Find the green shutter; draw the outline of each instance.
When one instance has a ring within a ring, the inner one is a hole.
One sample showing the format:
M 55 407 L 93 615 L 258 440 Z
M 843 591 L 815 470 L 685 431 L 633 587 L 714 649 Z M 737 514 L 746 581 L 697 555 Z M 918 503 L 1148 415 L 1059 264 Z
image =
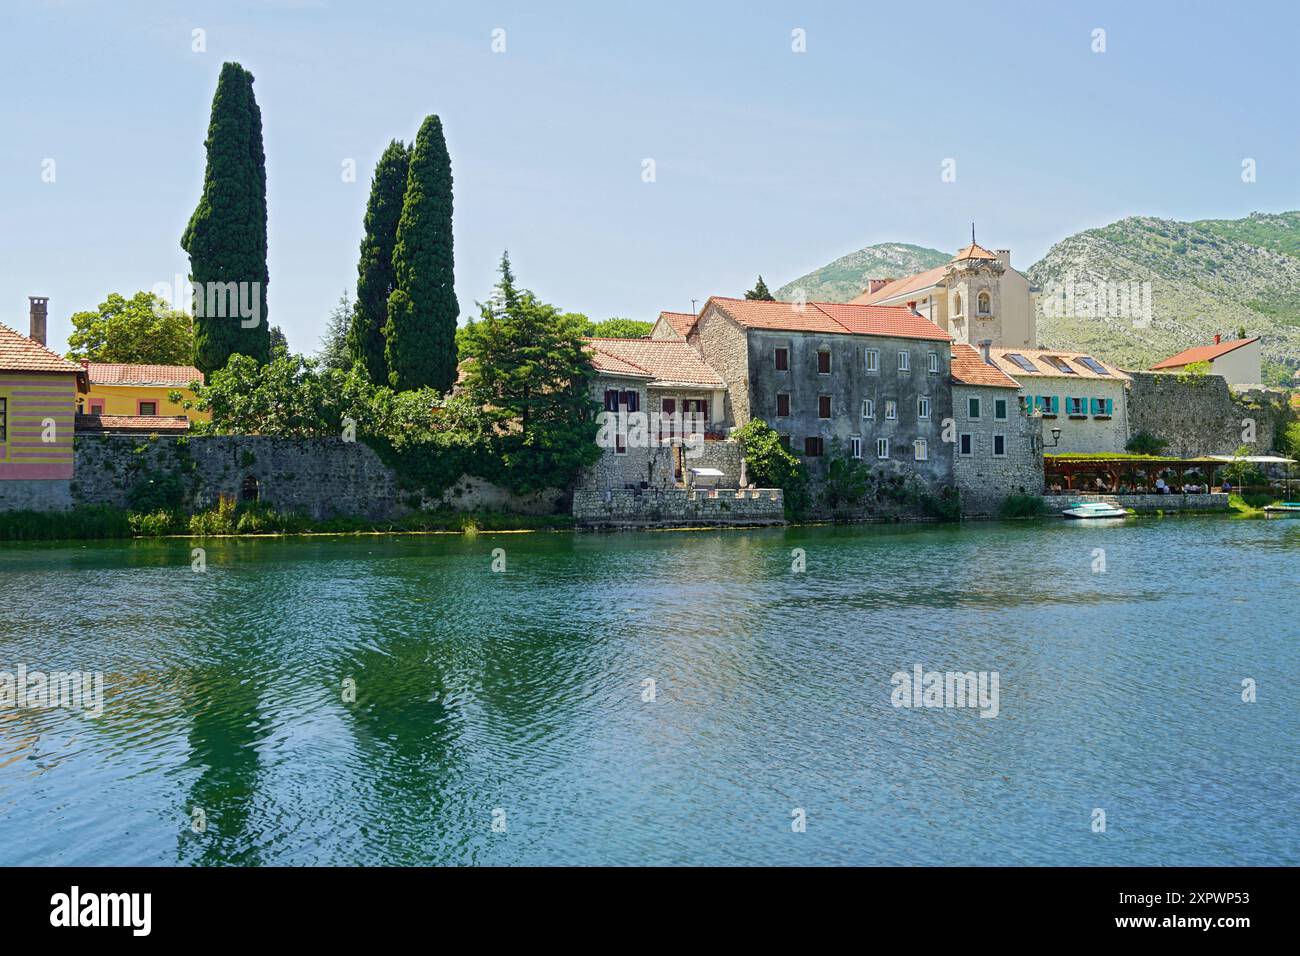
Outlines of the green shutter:
M 1113 400 L 1108 398 L 1105 401 L 1105 411 L 1107 416 L 1111 416 L 1113 411 Z

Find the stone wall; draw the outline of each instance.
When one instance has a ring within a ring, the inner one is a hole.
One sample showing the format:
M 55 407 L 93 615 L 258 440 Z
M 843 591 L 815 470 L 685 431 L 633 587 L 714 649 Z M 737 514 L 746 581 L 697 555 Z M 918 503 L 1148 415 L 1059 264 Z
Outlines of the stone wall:
M 1130 435 L 1145 431 L 1169 442 L 1163 454 L 1184 457 L 1235 453 L 1243 444 L 1250 446 L 1252 454 L 1268 454 L 1273 450 L 1279 415 L 1284 414 L 1284 402 L 1279 393 L 1255 388 L 1241 397 L 1234 394 L 1223 377 L 1215 375 L 1183 376 L 1168 373 L 1128 372 L 1132 379 L 1129 400 Z M 1249 444 L 1249 426 L 1245 422 L 1253 422 L 1255 441 Z
M 71 492 L 71 482 L 67 479 L 0 479 L 0 511 L 18 511 L 22 510 L 43 511 L 64 511 L 70 509 L 74 504 Z
M 1159 495 L 1152 494 L 1099 495 L 1091 494 L 1067 495 L 1045 495 L 1043 500 L 1048 511 L 1058 513 L 1080 502 L 1106 501 L 1141 513 L 1188 511 L 1229 511 L 1228 494 L 1216 493 Z
M 567 506 L 565 493 L 553 489 L 521 497 L 482 479 L 464 476 L 432 501 L 402 487 L 398 477 L 364 442 L 346 442 L 339 438 L 290 439 L 255 436 L 158 437 L 111 435 L 77 435 L 75 445 L 75 468 L 71 488 L 71 502 L 127 508 L 130 491 L 140 483 L 172 473 L 181 474 L 186 488 L 185 508 L 196 512 L 212 507 L 223 496 L 242 502 L 255 486 L 258 501 L 279 511 L 304 513 L 318 520 L 342 515 L 388 521 L 417 509 L 445 505 L 459 511 L 486 509 L 529 514 L 551 514 Z
M 714 492 L 672 488 L 640 491 L 616 490 L 605 491 L 579 490 L 574 495 L 573 512 L 579 528 L 623 528 L 768 525 L 785 523 L 782 491 L 767 489 L 748 491 L 722 490 Z
M 953 384 L 954 419 L 956 434 L 954 466 L 954 480 L 961 494 L 962 513 L 969 516 L 996 516 L 1007 495 L 1014 493 L 1040 494 L 1043 489 L 1042 418 L 1026 414 L 1025 404 L 1014 389 Z M 979 399 L 980 417 L 972 419 L 970 397 Z M 995 455 L 995 437 L 1003 437 L 1003 455 Z M 997 417 L 999 401 L 1005 402 L 1002 419 Z M 969 447 L 965 454 L 963 435 L 969 435 Z

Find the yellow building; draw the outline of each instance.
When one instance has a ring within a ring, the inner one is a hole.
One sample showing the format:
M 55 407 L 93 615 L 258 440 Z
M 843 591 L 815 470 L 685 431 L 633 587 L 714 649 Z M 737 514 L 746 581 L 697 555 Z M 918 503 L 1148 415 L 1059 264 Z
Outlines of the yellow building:
M 168 394 L 173 391 L 180 392 L 182 399 L 192 401 L 194 397 L 189 387 L 191 382 L 203 382 L 203 373 L 191 366 L 112 364 L 83 362 L 89 381 L 89 393 L 79 397 L 78 411 L 85 414 L 115 416 L 158 416 L 167 417 L 184 416 L 192 421 L 209 420 L 211 414 L 191 410 L 187 412 L 182 406 L 169 400 Z

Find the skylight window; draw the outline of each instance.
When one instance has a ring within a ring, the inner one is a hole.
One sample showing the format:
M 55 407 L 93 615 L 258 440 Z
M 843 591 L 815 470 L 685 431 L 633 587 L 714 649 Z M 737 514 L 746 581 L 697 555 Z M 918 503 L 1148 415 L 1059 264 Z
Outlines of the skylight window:
M 1028 359 L 1024 356 L 1018 353 L 1008 353 L 1005 357 L 1014 363 L 1024 371 L 1036 373 L 1040 370 Z
M 1082 356 L 1077 359 L 1078 362 L 1093 372 L 1100 375 L 1109 375 L 1109 373 L 1098 361 L 1091 357 L 1087 356 Z
M 1058 356 L 1045 356 L 1045 360 L 1055 368 L 1060 371 L 1067 374 L 1077 374 L 1076 370 L 1069 365 L 1064 359 Z

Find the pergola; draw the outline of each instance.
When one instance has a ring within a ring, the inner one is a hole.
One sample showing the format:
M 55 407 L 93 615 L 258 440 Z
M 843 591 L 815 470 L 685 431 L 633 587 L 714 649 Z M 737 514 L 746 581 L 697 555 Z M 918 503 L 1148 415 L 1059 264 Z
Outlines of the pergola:
M 1097 456 L 1045 455 L 1044 460 L 1044 484 L 1049 490 L 1058 485 L 1065 491 L 1079 492 L 1100 490 L 1109 493 L 1117 493 L 1122 486 L 1131 490 L 1142 487 L 1153 491 L 1156 479 L 1164 477 L 1167 484 L 1180 488 L 1186 484 L 1187 475 L 1194 472 L 1200 480 L 1196 484 L 1212 485 L 1215 471 L 1232 462 L 1210 457 L 1180 459 L 1155 456 Z

